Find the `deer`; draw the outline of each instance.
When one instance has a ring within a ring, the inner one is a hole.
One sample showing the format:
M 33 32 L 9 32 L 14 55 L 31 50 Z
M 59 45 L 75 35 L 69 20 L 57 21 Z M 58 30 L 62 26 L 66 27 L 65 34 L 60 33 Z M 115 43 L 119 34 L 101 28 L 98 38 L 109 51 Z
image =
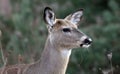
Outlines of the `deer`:
M 70 14 L 63 19 L 57 19 L 53 10 L 49 7 L 45 7 L 43 15 L 43 18 L 46 24 L 48 31 L 48 37 L 47 37 L 44 49 L 42 52 L 41 57 L 37 62 L 29 64 L 19 64 L 11 66 L 3 67 L 0 70 L 0 74 L 65 74 L 68 64 L 71 53 L 71 51 L 75 48 L 87 48 L 91 45 L 92 41 L 93 40 L 81 31 L 78 28 L 80 20 L 81 21 L 83 14 L 83 9 L 80 9 L 75 12 Z

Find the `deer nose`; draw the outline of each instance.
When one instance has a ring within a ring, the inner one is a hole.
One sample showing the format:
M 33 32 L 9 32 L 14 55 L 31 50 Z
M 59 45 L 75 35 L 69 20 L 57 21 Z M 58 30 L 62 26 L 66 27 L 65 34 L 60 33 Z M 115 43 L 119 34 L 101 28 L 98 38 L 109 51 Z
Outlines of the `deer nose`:
M 86 38 L 83 42 L 84 44 L 88 45 L 92 43 L 92 40 L 90 38 Z

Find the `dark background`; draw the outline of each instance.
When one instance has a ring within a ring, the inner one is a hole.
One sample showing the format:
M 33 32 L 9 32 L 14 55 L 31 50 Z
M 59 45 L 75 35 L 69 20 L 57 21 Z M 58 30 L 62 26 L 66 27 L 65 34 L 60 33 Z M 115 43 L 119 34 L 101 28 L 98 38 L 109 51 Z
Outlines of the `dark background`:
M 0 38 L 2 46 L 0 46 L 2 48 L 4 55 L 5 59 L 7 59 L 7 61 L 6 65 L 10 65 L 20 63 L 28 63 L 36 61 L 40 58 L 41 51 L 43 50 L 45 42 L 48 32 L 42 17 L 43 17 L 43 11 L 44 7 L 49 6 L 54 10 L 58 18 L 63 18 L 69 14 L 80 8 L 84 8 L 84 16 L 82 21 L 80 24 L 79 29 L 80 29 L 89 36 L 93 39 L 93 43 L 91 47 L 87 49 L 83 49 L 79 48 L 75 50 L 73 50 L 70 60 L 68 68 L 66 74 L 105 74 L 105 72 L 111 72 L 108 74 L 112 74 L 112 70 L 115 74 L 120 74 L 120 0 L 0 0 L 0 30 L 2 31 L 2 35 Z M 2 54 L 0 52 L 0 66 L 3 66 L 4 63 L 2 58 Z M 107 56 L 112 56 L 112 58 Z

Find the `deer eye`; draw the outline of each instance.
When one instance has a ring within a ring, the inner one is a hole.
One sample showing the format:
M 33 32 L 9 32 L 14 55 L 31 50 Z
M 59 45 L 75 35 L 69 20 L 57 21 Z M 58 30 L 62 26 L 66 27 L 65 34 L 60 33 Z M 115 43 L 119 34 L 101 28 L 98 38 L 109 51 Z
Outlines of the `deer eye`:
M 63 28 L 62 31 L 65 32 L 71 32 L 70 28 Z

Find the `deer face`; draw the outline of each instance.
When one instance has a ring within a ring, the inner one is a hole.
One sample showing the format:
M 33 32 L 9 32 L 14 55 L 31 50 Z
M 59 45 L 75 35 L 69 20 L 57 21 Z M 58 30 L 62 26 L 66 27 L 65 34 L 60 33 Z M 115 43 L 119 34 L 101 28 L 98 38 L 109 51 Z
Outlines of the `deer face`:
M 46 7 L 44 11 L 44 18 L 45 22 L 49 25 L 47 25 L 49 33 L 50 39 L 50 41 L 58 47 L 62 48 L 69 49 L 80 47 L 89 47 L 92 41 L 91 39 L 78 29 L 78 24 L 80 21 L 83 14 L 83 10 L 82 9 L 74 13 L 69 15 L 64 19 L 56 19 L 55 15 L 51 8 L 47 7 Z

